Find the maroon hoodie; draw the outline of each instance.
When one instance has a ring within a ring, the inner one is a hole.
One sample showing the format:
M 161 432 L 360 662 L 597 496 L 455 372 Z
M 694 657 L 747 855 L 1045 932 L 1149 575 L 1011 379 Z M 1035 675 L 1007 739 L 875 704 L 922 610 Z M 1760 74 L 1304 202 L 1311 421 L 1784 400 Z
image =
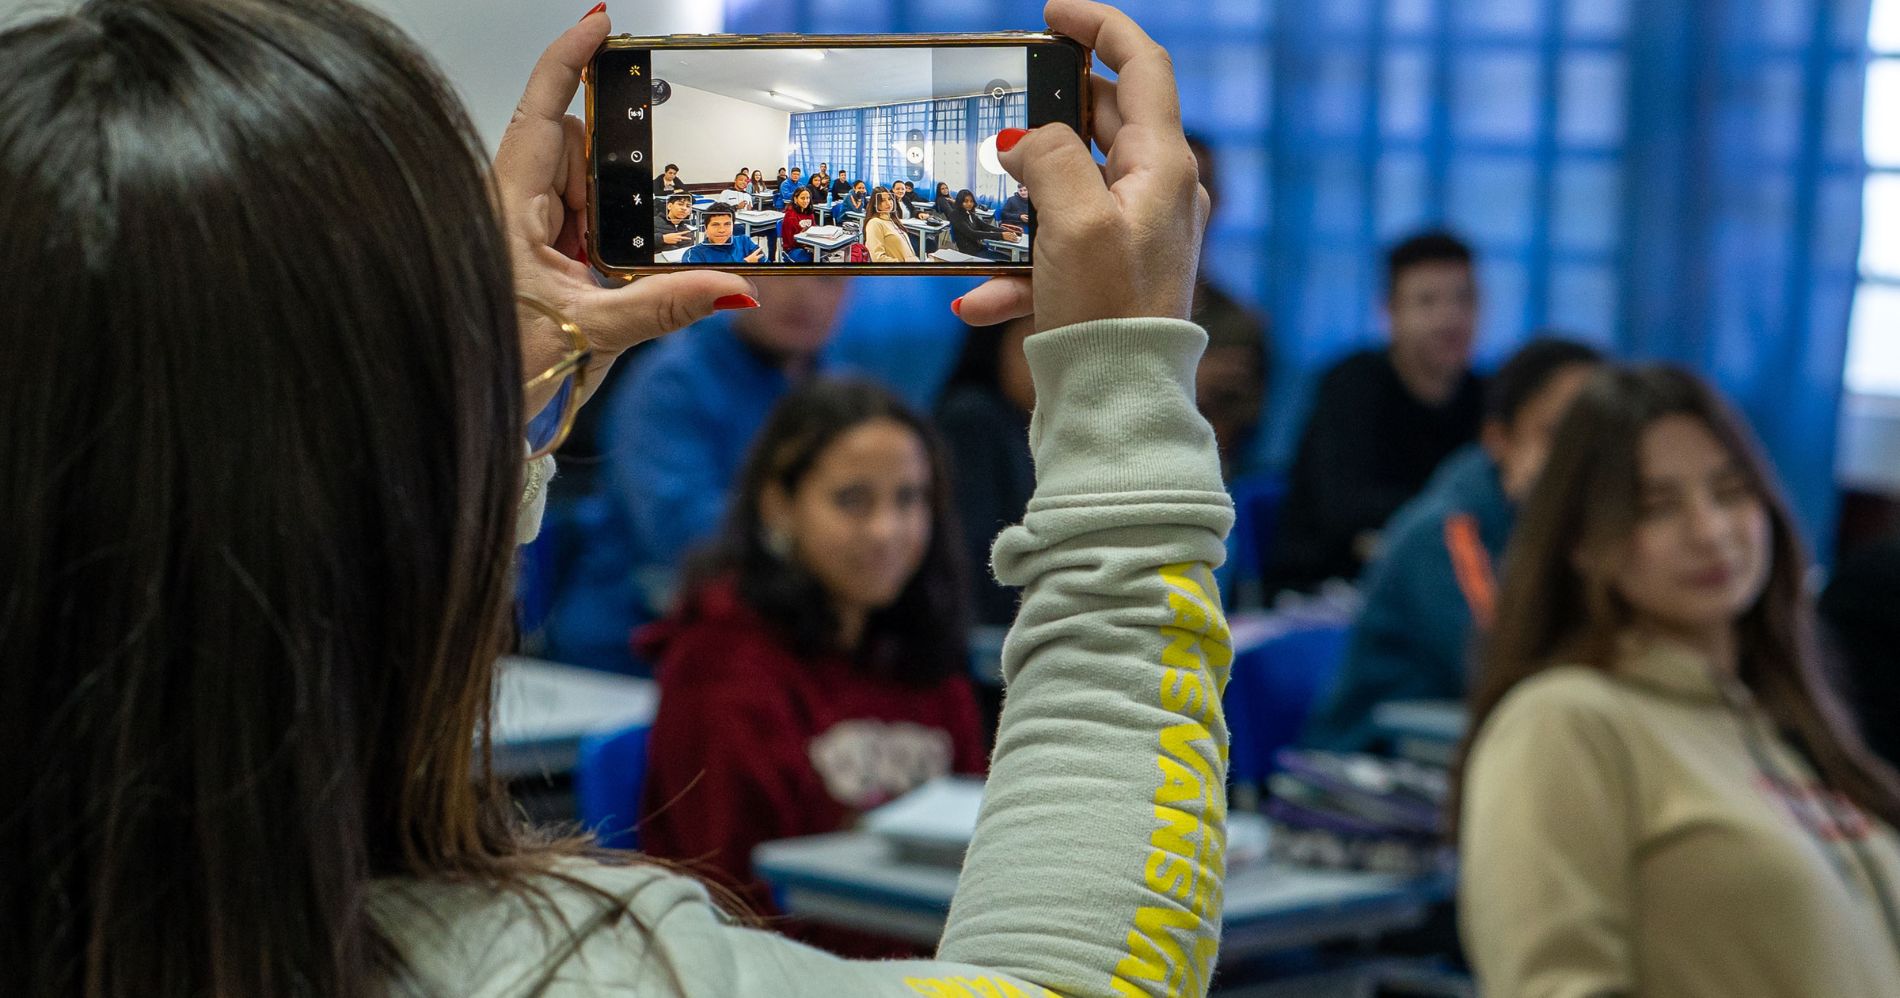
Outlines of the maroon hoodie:
M 641 851 L 677 862 L 737 891 L 756 913 L 776 914 L 767 888 L 752 875 L 750 853 L 762 841 L 845 830 L 863 812 L 945 773 L 982 774 L 987 766 L 978 710 L 970 680 L 961 674 L 922 689 L 866 675 L 841 654 L 802 657 L 725 582 L 708 586 L 668 618 L 641 629 L 634 638 L 639 654 L 656 663 L 661 697 L 651 736 L 639 834 Z

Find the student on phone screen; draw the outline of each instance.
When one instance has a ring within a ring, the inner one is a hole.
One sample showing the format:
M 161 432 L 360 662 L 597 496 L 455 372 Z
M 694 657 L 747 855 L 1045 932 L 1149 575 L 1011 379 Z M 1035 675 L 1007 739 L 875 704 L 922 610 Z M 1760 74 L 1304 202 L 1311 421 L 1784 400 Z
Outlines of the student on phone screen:
M 656 234 L 664 251 L 692 245 L 698 234 L 690 223 L 692 196 L 682 193 L 667 197 L 661 218 L 656 222 Z
M 1015 237 L 1017 231 L 1010 227 L 996 225 L 976 214 L 977 208 L 974 194 L 967 189 L 958 193 L 947 214 L 954 244 L 959 251 L 967 254 L 989 256 L 995 255 L 983 244 L 986 239 L 1002 240 Z
M 872 211 L 867 215 L 864 231 L 864 242 L 872 263 L 917 263 L 918 257 L 910 237 L 897 217 L 898 201 L 893 192 L 880 187 L 871 197 Z
M 996 573 L 1026 591 L 1004 665 L 1010 686 L 978 822 L 934 960 L 854 963 L 792 942 L 727 915 L 693 876 L 632 854 L 603 857 L 560 829 L 530 827 L 489 766 L 498 661 L 511 646 L 516 543 L 535 534 L 548 471 L 526 429 L 579 369 L 578 403 L 628 348 L 721 309 L 746 309 L 770 285 L 703 268 L 602 287 L 577 257 L 586 205 L 567 184 L 586 137 L 563 124 L 587 64 L 614 27 L 591 11 L 541 56 L 493 160 L 444 79 L 386 20 L 339 0 L 95 0 L 0 31 L 0 149 L 37 151 L 0 157 L 0 420 L 0 589 L 7 609 L 0 630 L 0 754 L 25 766 L 0 825 L 0 948 L 9 992 L 30 995 L 590 995 L 864 997 L 904 994 L 1205 995 L 1221 932 L 1226 731 L 1219 698 L 1232 652 L 1210 573 L 1232 518 L 1209 429 L 1193 410 L 1192 366 L 1204 336 L 1187 321 L 1204 201 L 1198 196 L 1165 54 L 1120 13 L 1078 0 L 1054 0 L 1046 22 L 1095 51 L 1120 81 L 1110 168 L 1099 171 L 1084 140 L 1060 126 L 1004 136 L 1003 163 L 1047 195 L 1035 278 L 992 280 L 959 300 L 967 322 L 1036 315 L 1027 353 L 1037 384 L 1037 500 L 993 548 Z M 580 327 L 579 340 L 516 295 L 534 294 Z M 1183 878 L 1162 882 L 1143 871 L 1179 863 Z
M 799 189 L 793 196 L 784 211 L 779 228 L 782 254 L 787 261 L 797 263 L 810 263 L 813 259 L 812 249 L 798 243 L 796 238 L 816 224 L 816 216 L 812 209 L 812 190 L 808 187 Z
M 682 262 L 694 264 L 756 264 L 766 260 L 766 251 L 749 236 L 735 231 L 735 214 L 729 206 L 716 205 L 706 211 L 704 217 L 704 240 L 686 251 Z

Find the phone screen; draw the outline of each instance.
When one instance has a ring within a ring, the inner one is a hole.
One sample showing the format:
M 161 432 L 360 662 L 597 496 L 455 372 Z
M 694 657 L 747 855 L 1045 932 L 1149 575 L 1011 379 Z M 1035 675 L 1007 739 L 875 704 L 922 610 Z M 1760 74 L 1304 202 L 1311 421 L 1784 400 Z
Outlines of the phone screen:
M 998 132 L 1058 121 L 1080 128 L 1082 50 L 1069 42 L 1047 40 L 1020 44 L 800 47 L 730 44 L 701 47 L 606 48 L 594 61 L 593 143 L 599 262 L 610 267 L 928 267 L 957 264 L 1001 269 L 1030 266 L 1035 232 L 1034 193 L 1004 170 L 996 149 Z

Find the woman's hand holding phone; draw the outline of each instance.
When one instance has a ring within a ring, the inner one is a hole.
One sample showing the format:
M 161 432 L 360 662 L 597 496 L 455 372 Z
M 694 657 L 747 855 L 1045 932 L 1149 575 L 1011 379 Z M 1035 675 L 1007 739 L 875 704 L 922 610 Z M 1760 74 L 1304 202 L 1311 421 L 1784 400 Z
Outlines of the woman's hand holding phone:
M 957 311 L 967 324 L 986 325 L 1033 313 L 1039 331 L 1097 319 L 1147 317 L 1186 318 L 1190 312 L 1201 237 L 1209 211 L 1208 196 L 1199 186 L 1195 159 L 1185 142 L 1170 56 L 1128 17 L 1110 6 L 1085 0 L 1049 0 L 1044 12 L 1051 29 L 1094 49 L 1119 80 L 1093 82 L 1093 140 L 1107 156 L 1106 166 L 1096 164 L 1084 139 L 1064 125 L 1047 125 L 1027 132 L 999 156 L 1005 168 L 1035 191 L 1039 210 L 1033 276 L 991 279 L 962 298 Z
M 736 274 L 696 270 L 645 278 L 624 286 L 601 288 L 583 258 L 587 196 L 584 124 L 565 113 L 580 84 L 582 71 L 611 30 L 607 14 L 594 11 L 555 40 L 533 68 L 522 98 L 502 138 L 493 166 L 500 218 L 509 247 L 517 291 L 532 293 L 560 308 L 585 331 L 595 356 L 587 386 L 589 393 L 598 386 L 607 367 L 627 348 L 698 321 L 719 309 L 755 306 L 755 288 Z M 566 338 L 547 320 L 532 312 L 521 319 L 524 378 L 551 367 L 571 348 Z M 549 385 L 547 397 L 525 399 L 530 417 L 548 402 L 554 387 Z

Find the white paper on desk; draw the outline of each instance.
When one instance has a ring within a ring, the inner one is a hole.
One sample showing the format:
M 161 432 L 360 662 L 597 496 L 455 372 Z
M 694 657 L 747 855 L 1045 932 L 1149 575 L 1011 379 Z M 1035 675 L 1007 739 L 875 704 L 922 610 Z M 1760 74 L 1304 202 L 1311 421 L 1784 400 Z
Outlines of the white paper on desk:
M 834 239 L 842 235 L 844 231 L 841 226 L 831 225 L 822 225 L 820 226 L 813 226 L 805 230 L 804 234 L 818 240 L 823 241 Z
M 974 833 L 983 797 L 983 779 L 951 776 L 934 779 L 894 801 L 868 813 L 862 823 L 865 829 L 889 841 L 905 858 L 920 862 L 959 864 Z
M 952 776 L 933 779 L 902 797 L 866 814 L 861 827 L 891 843 L 903 860 L 930 864 L 959 865 L 975 830 L 982 802 L 984 783 L 981 778 Z M 1261 815 L 1244 812 L 1229 815 L 1225 858 L 1229 870 L 1265 859 L 1268 852 L 1270 825 Z

